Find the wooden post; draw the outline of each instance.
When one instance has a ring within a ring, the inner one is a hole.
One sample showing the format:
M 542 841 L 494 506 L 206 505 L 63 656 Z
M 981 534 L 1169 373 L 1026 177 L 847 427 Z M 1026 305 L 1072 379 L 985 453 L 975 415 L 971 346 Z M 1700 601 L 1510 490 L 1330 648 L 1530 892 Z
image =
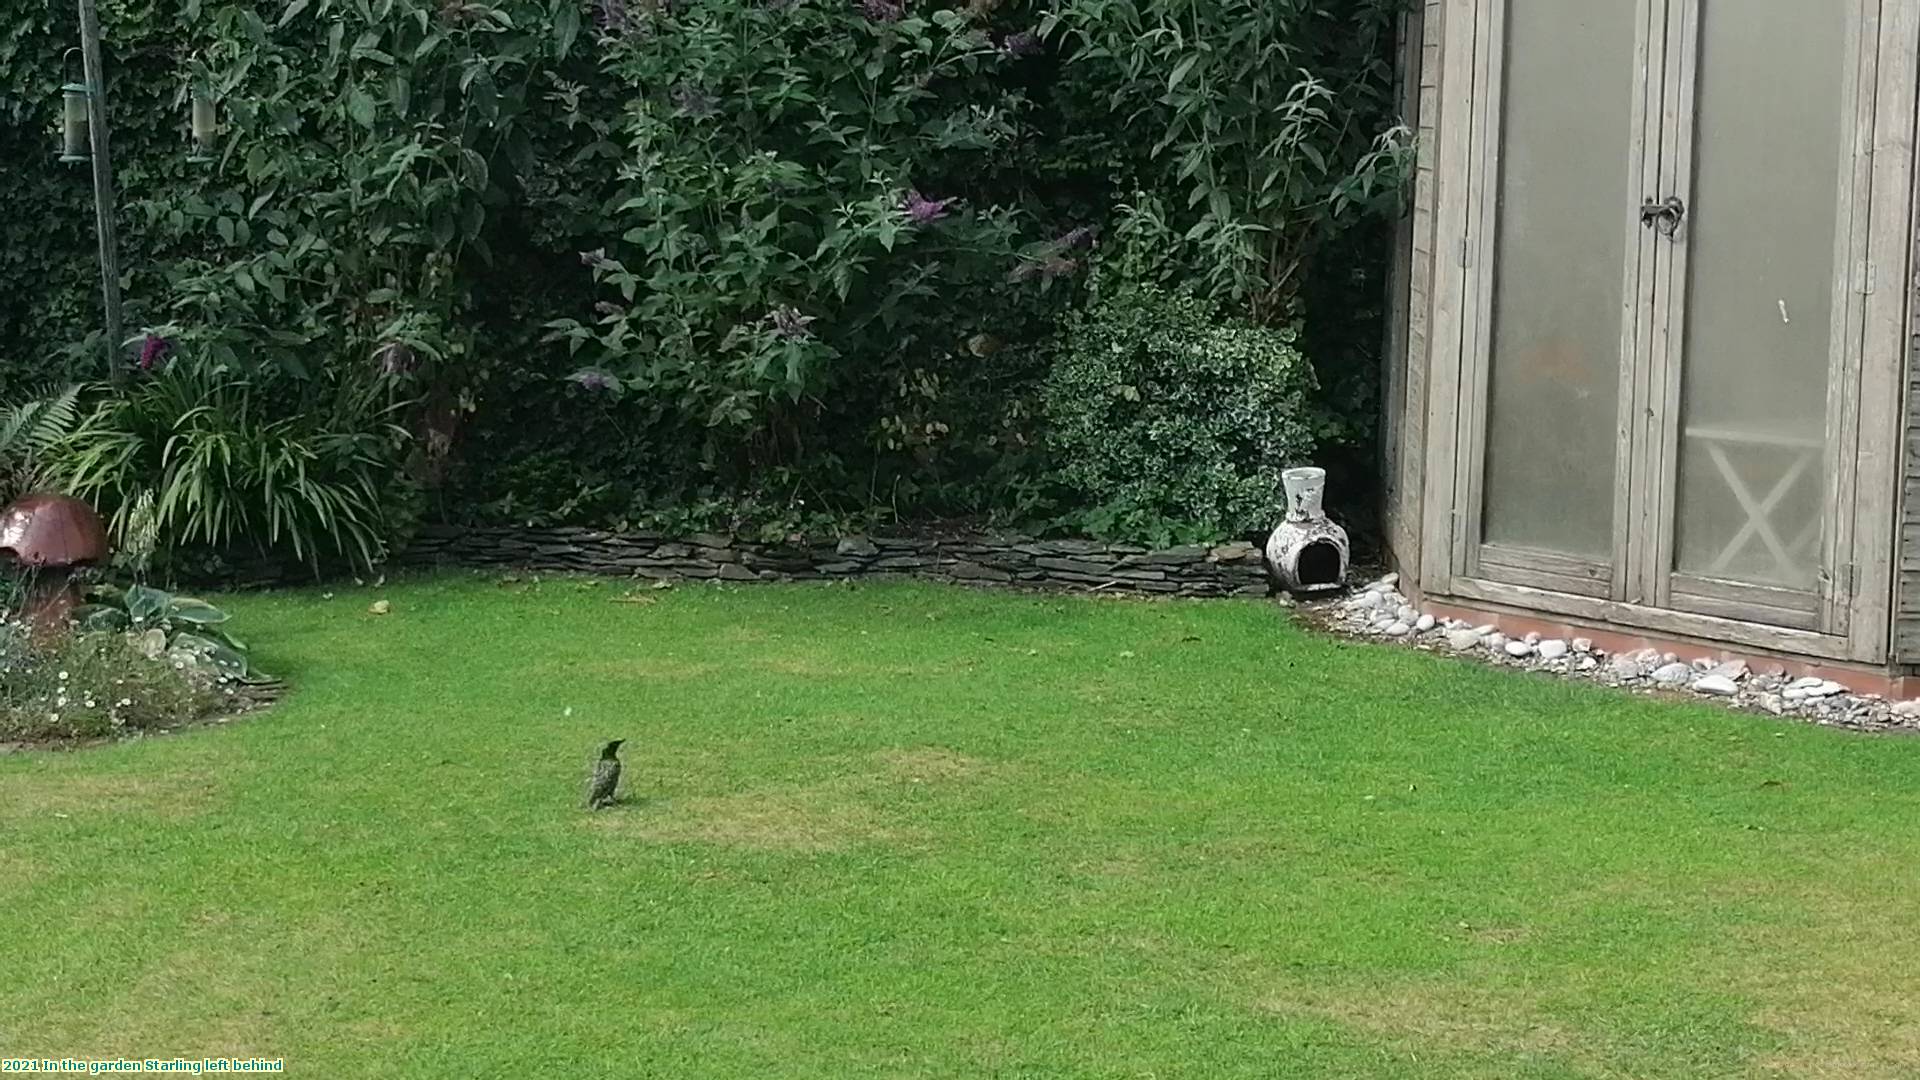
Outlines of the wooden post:
M 89 85 L 91 156 L 99 256 L 110 371 L 118 373 L 124 337 L 114 209 L 114 188 L 108 136 L 107 81 L 101 55 L 101 33 L 95 0 L 78 0 L 85 82 Z

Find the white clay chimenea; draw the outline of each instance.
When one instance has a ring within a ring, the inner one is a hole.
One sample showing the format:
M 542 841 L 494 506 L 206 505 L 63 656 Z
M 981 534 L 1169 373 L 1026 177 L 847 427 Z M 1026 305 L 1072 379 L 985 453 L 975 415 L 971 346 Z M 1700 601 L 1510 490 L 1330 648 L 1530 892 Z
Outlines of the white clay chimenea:
M 1313 467 L 1287 469 L 1282 475 L 1288 501 L 1286 517 L 1267 539 L 1266 556 L 1269 572 L 1280 588 L 1297 595 L 1313 595 L 1336 591 L 1343 586 L 1349 569 L 1350 547 L 1345 529 L 1327 519 L 1323 509 L 1326 470 Z

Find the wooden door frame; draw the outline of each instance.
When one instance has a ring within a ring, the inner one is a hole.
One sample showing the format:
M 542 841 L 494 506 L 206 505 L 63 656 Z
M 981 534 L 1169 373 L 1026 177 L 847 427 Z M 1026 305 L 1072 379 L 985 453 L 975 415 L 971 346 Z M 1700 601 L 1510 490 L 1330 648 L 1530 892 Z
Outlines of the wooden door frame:
M 1646 547 L 1649 517 L 1663 500 L 1643 497 L 1652 475 L 1616 472 L 1626 510 L 1615 513 L 1626 558 L 1616 560 L 1626 581 L 1609 597 L 1573 595 L 1527 583 L 1496 582 L 1468 576 L 1464 550 L 1475 534 L 1468 516 L 1477 460 L 1470 424 L 1477 424 L 1488 357 L 1479 349 L 1481 292 L 1489 285 L 1487 236 L 1473 236 L 1490 169 L 1481 155 L 1499 104 L 1489 37 L 1500 25 L 1490 14 L 1509 0 L 1449 0 L 1440 52 L 1446 73 L 1440 92 L 1443 126 L 1435 147 L 1434 217 L 1436 234 L 1422 515 L 1420 587 L 1427 594 L 1552 613 L 1586 621 L 1819 657 L 1879 663 L 1888 658 L 1897 492 L 1914 207 L 1916 83 L 1920 81 L 1920 0 L 1859 0 L 1879 28 L 1871 92 L 1875 103 L 1862 125 L 1872 147 L 1871 192 L 1865 211 L 1858 377 L 1836 395 L 1856 419 L 1835 450 L 1854 454 L 1856 483 L 1843 530 L 1850 536 L 1851 580 L 1835 590 L 1835 602 L 1845 608 L 1846 634 L 1829 634 L 1655 606 L 1645 566 L 1664 566 Z M 1649 364 L 1623 374 L 1622 452 L 1636 462 L 1670 464 L 1670 455 L 1635 450 L 1656 391 Z M 1638 294 L 1625 298 L 1643 317 L 1622 313 L 1645 343 L 1672 329 L 1645 314 L 1660 307 Z M 1671 20 L 1684 3 L 1653 0 L 1649 9 Z M 1665 75 L 1659 82 L 1662 107 L 1671 97 Z M 1873 28 L 1864 15 L 1850 34 Z M 1661 125 L 1663 149 L 1675 126 Z M 1654 422 L 1672 426 L 1672 415 Z

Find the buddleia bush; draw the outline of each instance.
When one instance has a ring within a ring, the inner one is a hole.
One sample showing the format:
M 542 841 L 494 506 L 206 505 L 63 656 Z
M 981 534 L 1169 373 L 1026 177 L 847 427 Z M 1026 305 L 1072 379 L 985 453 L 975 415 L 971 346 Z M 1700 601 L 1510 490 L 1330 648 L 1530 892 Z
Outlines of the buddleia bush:
M 1280 470 L 1304 462 L 1314 448 L 1308 403 L 1314 384 L 1310 366 L 1294 345 L 1294 332 L 1223 317 L 1213 302 L 1142 283 L 1119 289 L 1072 318 L 1062 334 L 1060 353 L 1042 392 L 1060 479 L 1087 506 L 1078 523 L 1086 533 L 1170 542 L 1201 540 L 1272 524 L 1285 506 Z

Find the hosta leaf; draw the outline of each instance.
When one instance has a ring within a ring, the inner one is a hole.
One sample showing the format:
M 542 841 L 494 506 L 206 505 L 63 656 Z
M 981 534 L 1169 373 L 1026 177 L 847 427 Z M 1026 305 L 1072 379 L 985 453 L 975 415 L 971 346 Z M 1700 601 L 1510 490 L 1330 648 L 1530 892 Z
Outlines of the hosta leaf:
M 211 626 L 226 622 L 230 617 L 226 612 L 204 601 L 189 597 L 174 597 L 166 613 L 168 618 L 197 625 Z
M 166 611 L 173 598 L 168 593 L 142 585 L 133 585 L 126 592 L 127 612 L 135 623 L 145 623 L 156 619 Z

